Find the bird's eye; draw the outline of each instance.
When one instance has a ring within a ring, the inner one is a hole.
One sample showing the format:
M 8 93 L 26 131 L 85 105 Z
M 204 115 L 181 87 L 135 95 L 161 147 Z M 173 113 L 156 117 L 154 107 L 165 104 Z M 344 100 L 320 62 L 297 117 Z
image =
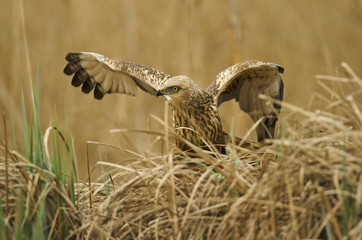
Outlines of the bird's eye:
M 179 88 L 177 86 L 173 86 L 175 87 L 172 87 L 172 90 L 175 92 L 179 91 Z

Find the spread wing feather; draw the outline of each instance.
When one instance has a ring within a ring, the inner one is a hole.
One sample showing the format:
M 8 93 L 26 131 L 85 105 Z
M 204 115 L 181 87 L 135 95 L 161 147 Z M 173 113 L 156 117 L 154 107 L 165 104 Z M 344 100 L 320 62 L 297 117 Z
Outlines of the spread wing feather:
M 137 87 L 150 94 L 156 96 L 156 90 L 171 76 L 153 68 L 129 62 L 113 60 L 100 54 L 87 52 L 83 52 L 79 53 L 71 53 L 67 54 L 66 59 L 68 62 L 64 70 L 65 74 L 70 75 L 74 74 L 72 81 L 72 85 L 76 87 L 82 86 L 82 90 L 84 93 L 88 93 L 94 89 L 94 97 L 97 99 L 102 99 L 105 94 L 117 93 L 135 96 L 137 93 Z
M 271 106 L 266 104 L 266 102 L 259 99 L 258 95 L 263 94 L 282 101 L 284 86 L 280 75 L 283 73 L 284 69 L 279 65 L 272 63 L 267 63 L 255 60 L 248 60 L 250 61 L 240 62 L 230 67 L 219 73 L 216 78 L 206 90 L 214 97 L 215 103 L 219 106 L 223 103 L 232 99 L 239 103 L 239 108 L 249 114 L 253 121 L 257 121 L 260 117 L 265 117 L 263 122 L 265 126 L 259 125 L 257 129 L 258 140 L 260 141 L 266 138 L 274 137 L 274 130 L 277 117 Z M 281 106 L 277 104 L 274 104 L 274 108 L 279 112 Z

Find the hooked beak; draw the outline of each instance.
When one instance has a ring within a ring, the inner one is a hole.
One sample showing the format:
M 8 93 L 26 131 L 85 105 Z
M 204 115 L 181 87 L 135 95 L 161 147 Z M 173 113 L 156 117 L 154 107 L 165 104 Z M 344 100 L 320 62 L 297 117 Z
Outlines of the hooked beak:
M 159 89 L 156 93 L 156 97 L 163 96 L 164 95 Z

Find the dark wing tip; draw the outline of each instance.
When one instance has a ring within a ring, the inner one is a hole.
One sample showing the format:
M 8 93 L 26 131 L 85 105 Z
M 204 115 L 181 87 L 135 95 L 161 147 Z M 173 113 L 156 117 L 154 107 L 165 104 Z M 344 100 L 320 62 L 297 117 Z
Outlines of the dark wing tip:
M 66 75 L 70 75 L 74 74 L 71 84 L 75 87 L 78 87 L 82 85 L 82 92 L 87 94 L 90 93 L 94 88 L 94 98 L 98 100 L 100 100 L 104 97 L 105 93 L 100 85 L 96 84 L 95 80 L 90 76 L 87 73 L 82 67 L 80 63 L 80 57 L 79 57 L 81 53 L 73 53 L 71 52 L 67 54 L 65 58 L 68 62 L 66 66 L 63 71 Z
M 94 79 L 93 81 L 89 78 L 83 83 L 82 88 L 82 92 L 88 94 L 94 87 L 96 85 Z
M 104 97 L 105 94 L 102 87 L 101 86 L 97 84 L 94 91 L 94 97 L 95 99 L 100 100 Z
M 279 65 L 274 63 L 269 62 L 266 64 L 268 64 L 272 66 L 277 68 L 279 73 L 282 74 L 284 73 L 284 68 L 283 67 Z
M 69 75 L 71 75 L 76 72 L 77 68 L 75 64 L 73 63 L 68 63 L 64 69 L 64 71 L 63 69 L 64 74 Z
M 73 53 L 71 52 L 67 54 L 65 59 L 69 62 L 71 63 L 77 61 L 81 60 L 80 59 L 79 57 L 80 53 Z
M 68 53 L 65 58 L 68 62 L 68 63 L 64 69 L 63 72 L 67 75 L 71 75 L 76 72 L 81 68 L 81 65 L 79 63 L 80 58 L 79 57 L 80 54 L 78 53 Z
M 80 63 L 81 62 L 71 62 L 73 63 L 68 63 L 64 69 L 64 73 L 67 75 L 72 75 L 72 74 L 77 72 L 82 69 L 82 67 Z
M 80 69 L 81 70 L 77 71 L 73 77 L 72 82 L 71 81 L 72 86 L 77 87 L 78 87 L 86 81 L 89 76 L 88 75 L 84 70 Z
M 278 70 L 280 74 L 283 74 L 284 72 L 284 68 L 278 65 L 277 66 Z
M 282 101 L 284 100 L 284 83 L 282 79 L 279 80 L 281 80 L 280 83 L 279 96 L 279 100 Z

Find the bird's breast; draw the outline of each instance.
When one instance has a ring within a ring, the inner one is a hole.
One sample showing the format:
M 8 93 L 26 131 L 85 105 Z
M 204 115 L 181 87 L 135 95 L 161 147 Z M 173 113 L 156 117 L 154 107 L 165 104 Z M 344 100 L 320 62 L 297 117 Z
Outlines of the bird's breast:
M 182 139 L 186 140 L 197 146 L 205 146 L 207 142 L 207 144 L 223 144 L 223 138 L 221 121 L 215 105 L 209 104 L 208 105 L 202 106 L 192 107 L 188 106 L 188 107 L 173 106 L 172 110 L 174 129 L 178 137 L 176 140 L 176 144 L 180 149 L 185 150 L 189 149 L 189 148 Z

